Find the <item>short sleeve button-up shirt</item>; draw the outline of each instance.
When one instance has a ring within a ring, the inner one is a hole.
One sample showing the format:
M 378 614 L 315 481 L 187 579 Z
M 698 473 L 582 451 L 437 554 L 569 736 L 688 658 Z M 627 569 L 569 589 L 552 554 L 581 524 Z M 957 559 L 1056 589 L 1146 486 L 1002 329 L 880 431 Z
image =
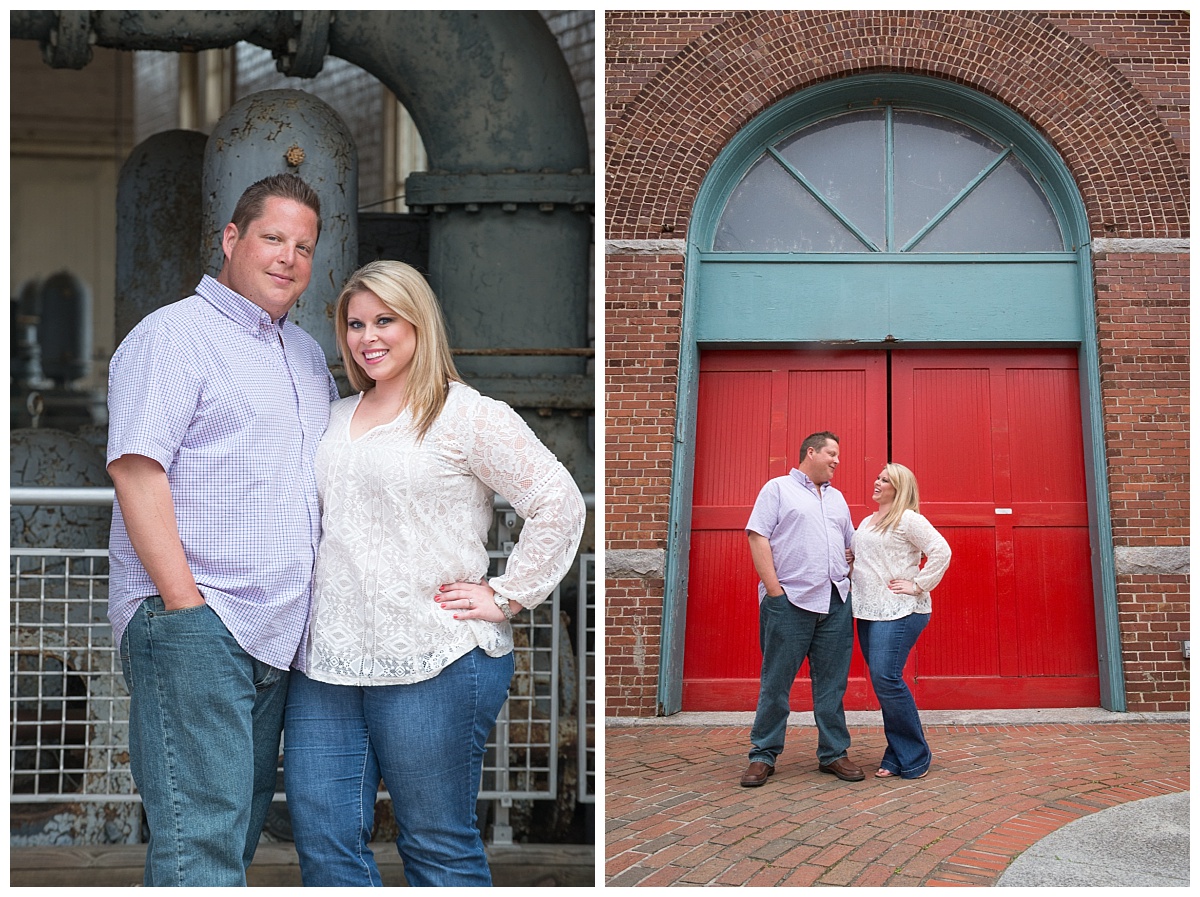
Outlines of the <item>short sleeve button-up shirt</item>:
M 832 582 L 844 602 L 849 594 L 849 565 L 845 556 L 854 534 L 848 505 L 840 492 L 829 484 L 818 486 L 800 470 L 792 469 L 788 476 L 773 478 L 760 491 L 745 529 L 768 538 L 777 576 L 790 602 L 800 608 L 823 613 L 828 611 Z M 759 582 L 759 598 L 765 597 L 765 586 Z
M 150 314 L 124 339 L 110 363 L 108 464 L 127 453 L 151 457 L 166 470 L 184 552 L 201 593 L 247 653 L 282 670 L 293 663 L 308 621 L 313 566 L 321 527 L 313 463 L 337 390 L 319 344 L 285 316 L 279 320 L 207 275 L 192 296 Z M 111 529 L 109 616 L 117 645 L 141 600 L 159 592 L 134 552 L 117 502 Z

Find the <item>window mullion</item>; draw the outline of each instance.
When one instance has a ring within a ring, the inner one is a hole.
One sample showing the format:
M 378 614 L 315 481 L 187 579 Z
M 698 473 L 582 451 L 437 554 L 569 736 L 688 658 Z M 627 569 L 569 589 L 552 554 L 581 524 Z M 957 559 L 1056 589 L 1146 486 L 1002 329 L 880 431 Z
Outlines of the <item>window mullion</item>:
M 865 246 L 871 251 L 876 252 L 880 251 L 879 247 L 834 206 L 801 172 L 792 165 L 777 151 L 772 146 L 766 149 L 792 177 L 823 207 L 829 212 Z
M 906 252 L 916 245 L 931 231 L 936 227 L 968 197 L 1012 152 L 1010 147 L 1005 149 L 994 159 L 953 199 L 936 215 L 919 230 L 899 251 Z
M 894 245 L 894 148 L 893 107 L 889 105 L 886 109 L 885 126 L 885 217 L 885 251 L 891 251 Z

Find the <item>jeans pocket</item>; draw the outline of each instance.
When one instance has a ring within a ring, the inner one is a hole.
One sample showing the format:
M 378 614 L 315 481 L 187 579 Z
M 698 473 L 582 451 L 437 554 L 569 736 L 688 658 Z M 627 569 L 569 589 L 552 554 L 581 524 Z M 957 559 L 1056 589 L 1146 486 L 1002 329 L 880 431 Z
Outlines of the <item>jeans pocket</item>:
M 156 617 L 175 616 L 198 612 L 208 608 L 207 602 L 180 608 L 167 609 L 161 596 L 156 595 L 145 599 L 147 606 L 147 614 Z
M 133 688 L 133 679 L 129 648 L 129 628 L 128 626 L 123 634 L 119 648 L 119 658 L 123 676 L 128 693 L 132 694 Z
M 277 685 L 287 675 L 287 671 L 281 670 L 263 662 L 255 660 L 254 665 L 255 686 L 256 692 L 263 692 Z

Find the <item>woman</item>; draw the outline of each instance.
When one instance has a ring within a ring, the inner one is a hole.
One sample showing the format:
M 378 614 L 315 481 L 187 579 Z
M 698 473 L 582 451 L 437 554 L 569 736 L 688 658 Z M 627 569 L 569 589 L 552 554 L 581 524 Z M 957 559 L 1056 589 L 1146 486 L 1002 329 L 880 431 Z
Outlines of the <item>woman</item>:
M 882 709 L 887 747 L 875 777 L 921 778 L 928 772 L 931 756 L 913 696 L 903 678 L 903 670 L 909 653 L 928 622 L 931 609 L 930 591 L 942 580 L 952 553 L 946 541 L 919 512 L 918 487 L 912 472 L 900 464 L 888 463 L 875 481 L 872 497 L 879 509 L 863 520 L 852 538 L 852 580 L 853 614 L 858 620 L 859 643 L 870 672 L 872 684 Z M 919 565 L 923 554 L 927 559 L 923 568 Z
M 505 700 L 513 670 L 511 617 L 545 599 L 571 565 L 582 532 L 586 507 L 570 475 L 511 408 L 466 386 L 456 373 L 437 301 L 421 274 L 400 262 L 371 262 L 351 276 L 336 302 L 336 335 L 350 382 L 359 394 L 336 402 L 316 460 L 323 530 L 314 579 L 314 602 L 302 673 L 293 673 L 286 716 L 285 783 L 304 885 L 382 885 L 369 845 L 377 786 L 381 776 L 393 800 L 406 879 L 411 886 L 491 884 L 490 873 L 474 815 L 486 739 Z M 526 522 L 503 575 L 486 580 L 493 492 L 505 497 Z

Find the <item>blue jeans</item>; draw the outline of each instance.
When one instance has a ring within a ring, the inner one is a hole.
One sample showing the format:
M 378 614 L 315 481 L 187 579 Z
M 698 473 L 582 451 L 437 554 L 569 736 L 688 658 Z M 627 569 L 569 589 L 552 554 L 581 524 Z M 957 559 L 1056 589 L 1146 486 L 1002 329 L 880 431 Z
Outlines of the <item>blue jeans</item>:
M 815 720 L 818 733 L 817 757 L 822 766 L 846 756 L 850 743 L 843 705 L 853 646 L 853 622 L 850 598 L 843 602 L 833 585 L 829 613 L 819 613 L 798 608 L 783 597 L 765 597 L 760 604 L 760 644 L 763 656 L 760 681 L 760 692 L 751 738 L 750 762 L 761 761 L 773 766 L 784 745 L 787 721 L 790 712 L 789 692 L 805 657 L 809 661 Z
M 925 738 L 914 698 L 903 678 L 903 670 L 909 654 L 929 620 L 929 614 L 911 614 L 895 620 L 883 621 L 858 620 L 859 644 L 868 666 L 873 687 L 881 706 L 887 746 L 880 767 L 893 774 L 908 778 L 918 777 L 930 767 L 931 752 Z
M 120 650 L 123 672 L 130 694 L 130 766 L 141 795 L 150 831 L 144 874 L 144 886 L 244 886 L 276 785 L 279 745 L 289 674 L 252 658 L 239 645 L 213 610 L 207 604 L 168 612 L 159 596 L 143 600 L 123 637 Z
M 304 886 L 382 886 L 370 845 L 379 778 L 388 788 L 399 830 L 397 844 L 409 886 L 491 885 L 491 876 L 475 813 L 486 740 L 507 697 L 514 668 L 512 653 L 495 659 L 477 648 L 440 671 L 434 678 L 411 684 L 365 686 L 325 684 L 295 672 L 289 696 L 285 727 L 285 784 Z

